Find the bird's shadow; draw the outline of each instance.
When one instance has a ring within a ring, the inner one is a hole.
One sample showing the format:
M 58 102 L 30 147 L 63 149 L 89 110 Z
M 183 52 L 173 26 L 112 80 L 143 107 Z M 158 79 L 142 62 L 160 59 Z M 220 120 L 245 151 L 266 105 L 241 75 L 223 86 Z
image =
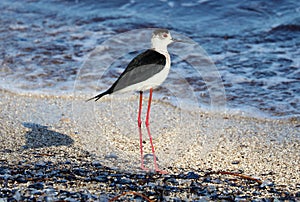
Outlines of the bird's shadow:
M 55 146 L 68 146 L 73 144 L 74 140 L 68 136 L 64 134 L 53 131 L 48 129 L 48 126 L 44 126 L 39 124 L 31 123 L 26 123 L 26 122 L 22 124 L 25 127 L 31 129 L 31 131 L 26 132 L 25 136 L 26 138 L 26 144 L 22 147 L 25 149 L 37 148 L 41 148 Z

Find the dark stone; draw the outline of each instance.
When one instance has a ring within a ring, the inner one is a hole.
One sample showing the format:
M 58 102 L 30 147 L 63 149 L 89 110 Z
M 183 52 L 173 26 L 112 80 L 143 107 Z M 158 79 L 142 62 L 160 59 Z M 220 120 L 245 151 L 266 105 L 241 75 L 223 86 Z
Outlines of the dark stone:
M 36 182 L 36 183 L 29 185 L 28 188 L 34 188 L 32 189 L 42 190 L 44 187 L 44 183 L 42 182 Z
M 28 182 L 25 178 L 24 176 L 18 176 L 15 180 L 19 183 L 27 183 Z
M 132 182 L 132 180 L 128 178 L 122 177 L 123 178 L 119 178 L 116 183 L 121 184 L 131 184 Z
M 93 161 L 92 164 L 94 167 L 102 167 L 101 163 L 98 161 Z
M 99 175 L 101 176 L 98 176 L 92 179 L 98 182 L 108 182 L 108 180 L 107 176 L 103 175 Z
M 186 179 L 199 179 L 199 175 L 193 172 L 188 172 L 186 176 L 185 175 Z

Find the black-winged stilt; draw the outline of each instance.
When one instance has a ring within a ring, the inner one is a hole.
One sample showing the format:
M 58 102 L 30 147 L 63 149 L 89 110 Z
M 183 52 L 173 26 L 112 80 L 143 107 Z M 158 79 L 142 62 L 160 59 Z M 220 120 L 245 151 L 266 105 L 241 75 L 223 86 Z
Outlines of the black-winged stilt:
M 142 125 L 141 117 L 142 105 L 142 101 L 143 91 L 148 90 L 150 91 L 147 111 L 145 123 L 147 130 L 151 146 L 154 161 L 155 171 L 162 173 L 167 173 L 159 169 L 156 160 L 155 150 L 153 144 L 149 126 L 149 120 L 152 97 L 153 88 L 155 88 L 162 84 L 167 77 L 170 69 L 171 63 L 170 56 L 166 47 L 173 42 L 185 42 L 180 40 L 176 40 L 172 38 L 170 32 L 166 29 L 158 29 L 153 32 L 151 40 L 152 47 L 144 52 L 135 57 L 128 65 L 124 71 L 116 81 L 109 89 L 98 95 L 88 100 L 93 100 L 97 101 L 102 97 L 108 94 L 112 94 L 116 92 L 139 91 L 140 95 L 138 117 L 138 123 L 140 139 L 141 167 L 144 170 L 149 170 L 144 166 L 143 151 L 143 146 L 141 125 Z

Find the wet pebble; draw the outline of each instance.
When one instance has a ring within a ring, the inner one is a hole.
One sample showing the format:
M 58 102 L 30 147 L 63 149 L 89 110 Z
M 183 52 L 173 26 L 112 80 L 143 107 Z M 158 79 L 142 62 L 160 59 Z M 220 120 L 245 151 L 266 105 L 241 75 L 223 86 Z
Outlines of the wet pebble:
M 107 159 L 113 158 L 111 159 L 116 159 L 119 157 L 114 153 L 112 153 L 107 155 L 104 157 Z
M 102 166 L 100 162 L 98 161 L 93 161 L 92 164 L 94 167 L 101 167 Z
M 116 183 L 123 184 L 131 184 L 132 183 L 131 179 L 130 179 L 126 177 L 122 177 L 118 179 L 117 179 Z
M 275 184 L 273 182 L 269 180 L 267 180 L 263 181 L 263 182 L 260 186 L 260 188 L 263 188 L 268 186 L 272 186 Z
M 100 161 L 94 160 L 87 153 L 79 157 L 72 157 L 66 161 L 63 152 L 61 159 L 57 154 L 55 161 L 44 160 L 39 157 L 37 162 L 33 162 L 22 160 L 17 163 L 5 164 L 0 164 L 0 179 L 2 183 L 0 191 L 0 199 L 4 198 L 8 201 L 71 201 L 105 201 L 125 192 L 137 192 L 153 200 L 160 201 L 180 201 L 184 200 L 191 201 L 207 200 L 232 201 L 246 201 L 250 199 L 256 201 L 261 201 L 266 198 L 273 199 L 293 200 L 300 195 L 296 195 L 285 187 L 278 187 L 271 181 L 264 181 L 261 185 L 247 180 L 239 179 L 233 181 L 225 176 L 217 175 L 209 175 L 204 171 L 187 171 L 176 174 L 163 175 L 149 172 L 136 173 L 132 172 L 124 172 L 114 169 L 103 167 Z M 128 200 L 140 199 L 140 196 L 131 196 L 127 196 Z
M 177 185 L 179 184 L 177 180 L 176 179 L 172 177 L 169 177 L 165 179 L 164 182 L 168 184 L 168 183 L 172 184 Z
M 232 164 L 239 164 L 241 162 L 237 160 L 234 161 L 232 161 Z
M 19 174 L 18 173 L 15 177 L 15 180 L 19 183 L 26 183 L 27 181 L 23 175 Z
M 95 177 L 92 179 L 98 182 L 108 182 L 108 179 L 106 175 L 100 175 Z
M 30 188 L 31 188 L 40 190 L 44 188 L 44 183 L 42 182 L 36 182 L 38 183 L 31 184 L 27 187 Z
M 193 172 L 188 172 L 186 176 L 187 179 L 199 179 L 199 175 Z

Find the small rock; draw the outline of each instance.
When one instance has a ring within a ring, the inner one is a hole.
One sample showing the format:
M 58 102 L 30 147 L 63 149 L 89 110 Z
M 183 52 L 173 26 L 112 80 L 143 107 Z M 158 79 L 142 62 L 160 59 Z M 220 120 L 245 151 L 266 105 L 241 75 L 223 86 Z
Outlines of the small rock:
M 16 177 L 18 178 L 15 178 L 16 181 L 20 183 L 26 183 L 27 181 L 23 175 L 19 175 L 19 176 Z
M 84 176 L 86 175 L 86 171 L 84 169 L 80 168 L 75 168 L 74 167 L 73 172 L 75 175 Z
M 44 188 L 44 183 L 42 182 L 38 182 L 33 184 L 32 184 L 27 187 L 30 188 L 41 190 Z
M 174 178 L 170 177 L 170 178 L 165 179 L 165 182 L 177 185 L 179 184 L 177 180 Z
M 107 182 L 108 180 L 107 176 L 105 175 L 100 175 L 94 178 L 93 179 L 98 182 Z
M 268 180 L 267 180 L 263 181 L 263 182 L 260 186 L 260 188 L 265 188 L 267 186 L 273 186 L 274 184 L 274 183 Z
M 102 166 L 100 162 L 98 161 L 93 161 L 92 164 L 94 167 L 101 167 Z
M 186 176 L 187 179 L 199 179 L 199 175 L 193 172 L 188 172 Z
M 111 153 L 107 155 L 106 154 L 105 159 L 111 159 L 109 158 L 117 159 L 118 157 L 115 153 Z
M 40 161 L 35 164 L 35 165 L 37 168 L 41 168 L 46 167 L 46 163 L 44 161 Z
M 234 160 L 236 161 L 233 161 L 230 163 L 235 165 L 240 163 L 240 161 L 238 160 Z
M 68 165 L 72 163 L 70 160 L 66 160 L 64 163 L 64 164 L 68 164 Z
M 122 184 L 131 184 L 132 182 L 132 180 L 128 178 L 124 177 L 120 178 L 119 178 L 117 182 L 117 183 Z
M 13 198 L 17 201 L 21 201 L 21 194 L 19 190 L 17 190 L 13 196 Z
M 217 190 L 215 186 L 210 185 L 210 186 L 207 187 L 207 191 L 210 193 L 213 193 L 217 191 L 215 190 Z

